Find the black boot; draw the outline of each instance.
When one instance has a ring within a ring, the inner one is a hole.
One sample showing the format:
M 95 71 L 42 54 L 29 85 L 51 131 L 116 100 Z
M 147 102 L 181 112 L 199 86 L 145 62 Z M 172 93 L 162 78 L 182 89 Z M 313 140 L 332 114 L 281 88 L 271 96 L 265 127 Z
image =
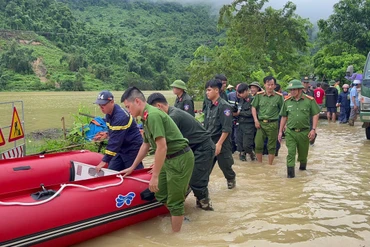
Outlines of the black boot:
M 295 176 L 295 167 L 287 167 L 287 178 L 294 178 Z
M 250 153 L 249 154 L 251 161 L 255 161 L 256 160 L 256 156 L 254 151 L 250 151 L 252 152 Z
M 302 163 L 301 161 L 300 165 L 299 170 L 306 170 L 307 163 Z
M 240 152 L 239 157 L 240 161 L 246 161 L 246 154 L 244 152 Z
M 236 182 L 235 179 L 231 179 L 233 180 L 227 180 L 228 189 L 232 189 L 236 186 Z
M 211 200 L 208 198 L 203 198 L 205 199 L 197 200 L 197 206 L 202 209 L 206 211 L 214 211 L 213 206 L 212 208 Z

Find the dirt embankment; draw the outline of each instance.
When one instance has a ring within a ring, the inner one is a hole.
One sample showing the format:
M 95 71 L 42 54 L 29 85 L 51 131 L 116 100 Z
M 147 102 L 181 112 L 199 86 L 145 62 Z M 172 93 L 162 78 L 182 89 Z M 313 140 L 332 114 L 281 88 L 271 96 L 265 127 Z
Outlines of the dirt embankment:
M 60 129 L 56 128 L 52 128 L 52 129 L 39 130 L 31 132 L 32 133 L 27 134 L 27 138 L 30 138 L 34 140 L 38 140 L 53 139 L 59 139 L 63 137 L 63 131 Z
M 40 81 L 44 83 L 48 81 L 46 77 L 47 73 L 47 69 L 45 65 L 44 66 L 43 61 L 41 57 L 38 57 L 33 63 L 33 69 L 35 73 L 40 79 Z

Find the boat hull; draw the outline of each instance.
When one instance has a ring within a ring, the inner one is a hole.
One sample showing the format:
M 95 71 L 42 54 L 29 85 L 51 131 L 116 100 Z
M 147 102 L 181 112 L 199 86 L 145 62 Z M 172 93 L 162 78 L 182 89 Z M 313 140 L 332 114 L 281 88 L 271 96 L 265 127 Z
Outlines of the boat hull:
M 95 165 L 99 164 L 103 156 L 102 154 L 83 150 L 75 151 L 59 153 L 39 155 L 28 156 L 20 158 L 5 160 L 0 160 L 0 179 L 1 183 L 0 190 L 0 195 L 8 193 L 12 193 L 33 188 L 40 188 L 40 185 L 48 186 L 67 182 L 71 180 L 70 173 L 71 161 L 76 161 L 88 164 Z
M 65 187 L 59 195 L 50 201 L 39 205 L 27 206 L 20 205 L 10 206 L 0 206 L 0 219 L 7 224 L 0 224 L 0 246 L 69 246 L 116 230 L 169 212 L 163 205 L 155 200 L 149 201 L 142 199 L 140 194 L 148 188 L 148 183 L 151 177 L 146 168 L 133 173 L 131 177 L 122 179 L 119 175 L 112 175 L 68 183 L 74 186 L 76 185 L 80 187 Z M 0 196 L 0 202 L 10 202 L 37 203 L 30 195 L 38 190 L 32 189 Z M 56 191 L 60 189 L 60 185 L 56 185 L 46 188 Z M 89 190 L 97 187 L 102 188 L 94 190 Z

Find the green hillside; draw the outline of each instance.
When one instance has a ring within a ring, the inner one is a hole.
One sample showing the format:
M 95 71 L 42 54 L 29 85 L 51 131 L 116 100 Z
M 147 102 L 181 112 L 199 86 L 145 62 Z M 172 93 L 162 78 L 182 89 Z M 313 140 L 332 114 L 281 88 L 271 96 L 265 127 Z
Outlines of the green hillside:
M 39 1 L 13 0 L 2 0 L 0 4 L 0 79 L 0 90 L 95 90 L 104 88 L 120 90 L 130 85 L 137 85 L 144 89 L 167 89 L 170 82 L 178 78 L 188 80 L 186 69 L 193 57 L 194 52 L 200 45 L 215 46 L 220 35 L 216 29 L 217 17 L 211 15 L 209 6 L 194 5 L 184 6 L 176 3 L 141 1 L 120 1 L 116 0 L 106 1 L 89 0 L 79 1 L 67 1 L 43 0 Z

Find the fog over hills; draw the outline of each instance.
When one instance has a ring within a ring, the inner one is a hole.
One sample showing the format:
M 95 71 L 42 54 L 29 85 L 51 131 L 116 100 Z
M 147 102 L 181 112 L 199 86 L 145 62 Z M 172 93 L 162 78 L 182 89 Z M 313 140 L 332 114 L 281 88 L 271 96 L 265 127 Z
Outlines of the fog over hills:
M 332 13 L 333 9 L 333 5 L 340 0 L 290 0 L 297 5 L 297 9 L 296 13 L 305 18 L 309 18 L 311 22 L 315 23 L 320 19 L 327 19 L 330 14 Z M 171 0 L 171 2 L 176 2 L 189 4 L 190 3 L 198 3 L 202 2 L 203 3 L 212 4 L 215 9 L 223 5 L 232 3 L 232 0 L 201 0 L 203 1 L 195 0 Z M 283 8 L 284 4 L 288 2 L 288 0 L 271 0 L 266 4 L 275 8 Z

